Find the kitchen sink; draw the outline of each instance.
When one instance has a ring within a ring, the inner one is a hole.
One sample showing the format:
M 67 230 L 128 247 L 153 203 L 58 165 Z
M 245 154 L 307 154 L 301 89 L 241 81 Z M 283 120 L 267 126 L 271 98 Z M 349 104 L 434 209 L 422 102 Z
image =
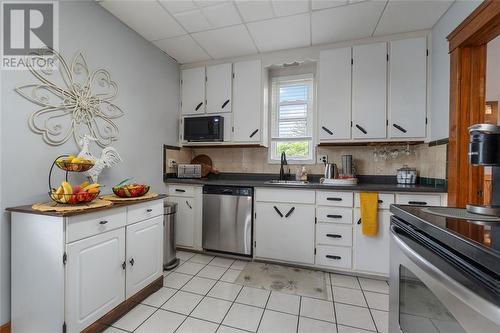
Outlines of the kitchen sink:
M 309 184 L 309 181 L 305 181 L 289 180 L 270 180 L 265 182 L 268 184 L 275 184 L 280 185 L 278 184 L 285 185 L 305 185 Z

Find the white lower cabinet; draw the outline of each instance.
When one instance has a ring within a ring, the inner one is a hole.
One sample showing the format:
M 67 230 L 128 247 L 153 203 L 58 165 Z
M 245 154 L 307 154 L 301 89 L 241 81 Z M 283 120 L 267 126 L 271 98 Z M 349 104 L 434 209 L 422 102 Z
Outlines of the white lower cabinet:
M 337 268 L 351 270 L 352 264 L 352 247 L 328 246 L 317 246 L 316 251 L 316 265 L 322 266 L 326 266 L 328 268 Z
M 256 257 L 278 260 L 309 264 L 314 264 L 314 226 L 315 210 L 313 205 L 258 202 L 255 205 L 256 216 L 255 225 L 255 237 L 256 241 L 255 248 L 255 253 Z
M 66 270 L 65 303 L 72 306 L 66 306 L 66 319 L 68 332 L 80 332 L 119 304 L 125 300 L 125 270 L 122 266 L 125 261 L 125 232 L 124 227 L 95 236 L 87 238 L 68 244 L 66 250 L 68 259 Z

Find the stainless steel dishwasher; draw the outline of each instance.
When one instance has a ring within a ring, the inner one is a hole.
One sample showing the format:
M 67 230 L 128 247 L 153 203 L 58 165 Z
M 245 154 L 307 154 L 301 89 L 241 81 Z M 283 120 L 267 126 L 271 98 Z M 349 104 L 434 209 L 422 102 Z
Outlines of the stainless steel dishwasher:
M 251 256 L 252 252 L 253 196 L 253 189 L 248 187 L 217 186 L 213 185 L 207 185 L 203 187 L 203 210 L 202 245 L 205 250 L 216 251 Z

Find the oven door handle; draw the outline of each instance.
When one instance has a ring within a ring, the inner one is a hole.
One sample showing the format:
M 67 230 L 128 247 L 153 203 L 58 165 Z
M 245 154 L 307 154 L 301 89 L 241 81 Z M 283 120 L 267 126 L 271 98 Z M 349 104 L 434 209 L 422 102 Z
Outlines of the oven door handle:
M 433 265 L 409 246 L 399 235 L 398 229 L 395 225 L 391 225 L 391 239 L 397 244 L 399 248 L 405 255 L 411 261 L 434 280 L 438 281 L 442 288 L 445 288 L 447 292 L 458 298 L 469 307 L 496 323 L 500 325 L 500 319 L 498 307 L 490 302 L 482 298 L 454 280 Z

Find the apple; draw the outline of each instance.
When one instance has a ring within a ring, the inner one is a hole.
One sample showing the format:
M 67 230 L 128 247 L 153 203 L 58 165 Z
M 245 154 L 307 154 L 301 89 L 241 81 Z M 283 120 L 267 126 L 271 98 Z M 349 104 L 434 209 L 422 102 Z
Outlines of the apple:
M 82 191 L 82 187 L 78 185 L 74 185 L 76 186 L 73 186 L 73 193 L 75 193 L 75 194 L 80 192 Z

